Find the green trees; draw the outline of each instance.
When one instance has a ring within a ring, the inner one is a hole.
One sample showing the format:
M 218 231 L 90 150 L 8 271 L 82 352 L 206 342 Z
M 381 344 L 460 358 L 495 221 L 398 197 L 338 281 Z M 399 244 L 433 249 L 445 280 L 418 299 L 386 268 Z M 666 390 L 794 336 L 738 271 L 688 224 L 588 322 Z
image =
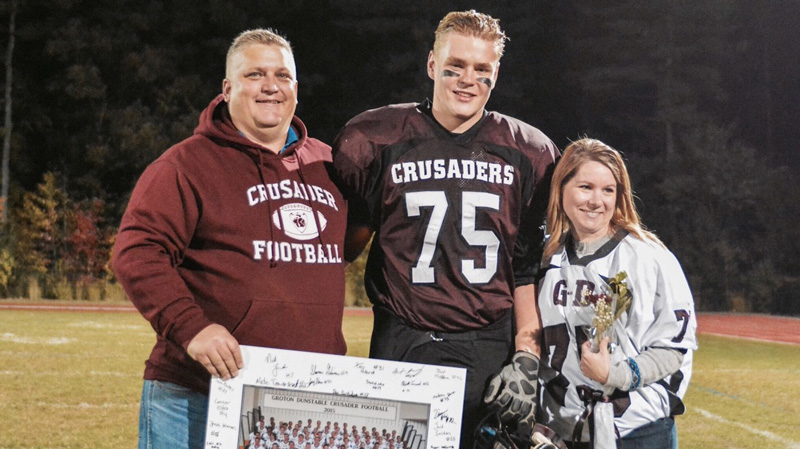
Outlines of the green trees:
M 240 30 L 271 26 L 288 35 L 297 56 L 300 100 L 297 110 L 313 135 L 329 143 L 348 118 L 365 110 L 389 103 L 419 101 L 430 95 L 431 84 L 424 67 L 438 20 L 447 12 L 464 6 L 453 0 L 436 0 L 418 4 L 355 0 L 309 2 L 181 0 L 79 2 L 20 0 L 0 3 L 0 49 L 10 47 L 12 7 L 16 5 L 13 62 L 2 83 L 4 107 L 15 106 L 2 132 L 8 151 L 7 225 L 0 230 L 0 295 L 28 296 L 28 279 L 37 278 L 44 296 L 86 297 L 79 290 L 109 282 L 107 255 L 128 196 L 143 168 L 174 143 L 191 134 L 201 110 L 220 91 L 227 45 Z M 796 2 L 784 0 L 721 0 L 640 2 L 625 0 L 591 3 L 568 0 L 557 2 L 477 2 L 474 7 L 497 17 L 510 37 L 490 107 L 541 127 L 561 147 L 583 134 L 598 138 L 626 153 L 646 224 L 661 236 L 682 261 L 702 310 L 743 309 L 800 314 L 799 190 L 793 186 L 800 116 L 798 27 L 792 26 L 800 17 Z M 348 271 L 356 292 L 363 260 Z
M 775 220 L 782 213 L 798 212 L 797 195 L 776 186 L 789 186 L 785 170 L 771 170 L 764 155 L 736 141 L 730 128 L 707 126 L 679 138 L 680 151 L 667 162 L 655 163 L 652 156 L 631 157 L 631 167 L 644 221 L 664 240 L 681 261 L 695 294 L 698 310 L 728 310 L 774 312 L 779 306 L 779 288 L 792 280 L 788 276 L 795 268 L 784 266 L 785 261 L 792 260 L 791 247 L 796 245 L 779 237 L 780 233 L 797 235 L 797 231 L 785 225 L 789 221 Z M 782 196 L 777 196 L 775 191 L 783 191 Z
M 0 253 L 0 285 L 6 288 L 8 293 L 17 296 L 31 296 L 31 288 L 43 297 L 85 299 L 91 286 L 97 288 L 98 299 L 105 299 L 105 284 L 111 276 L 108 266 L 115 227 L 104 222 L 104 202 L 98 199 L 76 203 L 70 200 L 65 190 L 59 186 L 59 176 L 48 171 L 35 191 L 25 192 L 20 205 L 12 214 L 14 226 L 9 230 L 15 237 Z
M 581 125 L 588 130 L 604 131 L 624 138 L 636 148 L 648 148 L 652 154 L 660 154 L 666 160 L 680 151 L 678 139 L 681 134 L 714 122 L 715 115 L 726 96 L 721 75 L 726 68 L 727 47 L 732 39 L 734 4 L 725 0 L 641 2 L 626 0 L 589 6 L 579 5 L 569 29 L 574 37 L 569 41 L 571 57 L 570 75 L 579 89 L 582 108 Z
M 16 35 L 16 15 L 18 4 L 18 0 L 12 0 L 8 14 L 9 18 L 8 23 L 8 39 L 6 55 L 4 61 L 6 82 L 5 83 L 3 140 L 3 146 L 0 167 L 0 204 L 6 204 L 9 192 L 9 173 L 11 142 L 11 136 L 13 128 L 12 112 L 13 68 L 13 57 Z M 5 224 L 7 221 L 7 209 L 3 207 L 0 213 L 0 223 Z
M 566 81 L 575 88 L 580 132 L 602 139 L 627 155 L 644 222 L 655 231 L 679 258 L 689 278 L 699 310 L 727 310 L 775 312 L 789 299 L 778 291 L 797 282 L 791 273 L 798 273 L 789 246 L 775 245 L 778 234 L 796 234 L 787 216 L 798 213 L 797 195 L 786 192 L 782 199 L 774 194 L 789 185 L 788 169 L 777 164 L 763 142 L 747 143 L 739 120 L 745 120 L 745 115 L 730 119 L 740 81 L 733 74 L 742 63 L 740 58 L 751 36 L 740 32 L 749 19 L 742 15 L 751 10 L 742 3 L 718 0 L 643 2 L 623 0 L 588 6 L 577 1 L 565 27 L 570 54 Z M 763 31 L 764 14 L 760 14 L 756 25 Z M 749 117 L 757 122 L 762 117 Z

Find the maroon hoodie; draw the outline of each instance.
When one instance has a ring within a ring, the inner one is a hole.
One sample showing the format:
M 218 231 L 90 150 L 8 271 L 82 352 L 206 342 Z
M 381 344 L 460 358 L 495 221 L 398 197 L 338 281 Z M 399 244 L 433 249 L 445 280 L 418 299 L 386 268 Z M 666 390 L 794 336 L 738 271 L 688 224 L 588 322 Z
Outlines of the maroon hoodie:
M 345 201 L 328 176 L 325 165 L 331 161 L 330 147 L 307 136 L 306 128 L 296 116 L 292 123 L 300 140 L 278 155 L 244 137 L 233 125 L 221 94 L 202 113 L 194 135 L 169 149 L 143 172 L 132 194 L 114 245 L 113 270 L 133 303 L 155 330 L 158 338 L 146 366 L 144 379 L 167 381 L 207 393 L 210 376 L 202 365 L 188 357 L 185 348 L 195 335 L 213 322 L 226 327 L 241 344 L 344 355 L 346 346 L 341 329 L 344 299 L 343 245 L 347 214 Z

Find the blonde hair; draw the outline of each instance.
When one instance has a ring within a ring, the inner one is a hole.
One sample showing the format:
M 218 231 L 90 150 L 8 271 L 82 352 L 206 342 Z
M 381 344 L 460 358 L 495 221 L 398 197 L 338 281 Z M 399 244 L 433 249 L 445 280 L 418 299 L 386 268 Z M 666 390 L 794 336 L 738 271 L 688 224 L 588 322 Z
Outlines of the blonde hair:
M 571 231 L 571 224 L 563 207 L 563 190 L 565 185 L 577 172 L 584 163 L 594 161 L 603 164 L 611 171 L 617 184 L 617 195 L 615 209 L 611 219 L 611 226 L 616 229 L 623 229 L 643 240 L 648 239 L 660 245 L 664 246 L 657 236 L 643 227 L 634 203 L 630 179 L 624 160 L 619 152 L 599 140 L 587 138 L 583 138 L 572 143 L 567 147 L 557 164 L 553 174 L 547 214 L 547 227 L 550 235 L 543 252 L 543 261 L 546 263 L 559 247 L 564 244 Z
M 499 19 L 496 19 L 486 14 L 480 13 L 474 10 L 469 11 L 451 12 L 446 15 L 439 23 L 435 33 L 435 39 L 433 49 L 434 53 L 437 53 L 444 43 L 447 33 L 453 32 L 469 36 L 477 37 L 494 43 L 494 47 L 498 60 L 502 57 L 504 50 L 505 43 L 508 39 L 499 24 Z
M 228 71 L 232 64 L 233 57 L 244 47 L 255 44 L 270 45 L 275 45 L 284 48 L 293 56 L 293 52 L 290 42 L 283 36 L 271 29 L 254 29 L 247 30 L 239 34 L 234 40 L 228 50 L 226 58 L 226 76 L 229 76 Z

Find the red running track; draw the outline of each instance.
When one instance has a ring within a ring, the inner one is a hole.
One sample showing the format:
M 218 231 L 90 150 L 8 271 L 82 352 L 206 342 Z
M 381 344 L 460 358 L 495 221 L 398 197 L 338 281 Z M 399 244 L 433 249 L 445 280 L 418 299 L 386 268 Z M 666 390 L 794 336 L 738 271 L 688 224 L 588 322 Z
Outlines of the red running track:
M 800 345 L 800 318 L 754 314 L 710 313 L 701 313 L 697 315 L 698 333 L 702 334 L 719 335 Z

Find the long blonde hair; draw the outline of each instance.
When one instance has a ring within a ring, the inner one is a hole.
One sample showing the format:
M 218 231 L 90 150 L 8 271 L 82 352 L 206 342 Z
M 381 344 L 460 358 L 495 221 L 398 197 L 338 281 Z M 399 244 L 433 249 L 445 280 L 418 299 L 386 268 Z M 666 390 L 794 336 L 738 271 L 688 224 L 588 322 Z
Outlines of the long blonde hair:
M 612 172 L 617 184 L 617 195 L 615 209 L 611 219 L 611 225 L 616 229 L 623 229 L 643 240 L 648 239 L 664 246 L 655 234 L 646 230 L 642 224 L 634 203 L 630 179 L 626 166 L 620 153 L 611 147 L 596 139 L 584 138 L 572 143 L 566 148 L 555 169 L 552 179 L 547 215 L 547 226 L 550 236 L 543 250 L 543 260 L 545 264 L 559 247 L 564 244 L 572 229 L 571 224 L 563 207 L 563 190 L 565 185 L 577 172 L 580 167 L 586 162 L 593 161 L 603 164 Z

